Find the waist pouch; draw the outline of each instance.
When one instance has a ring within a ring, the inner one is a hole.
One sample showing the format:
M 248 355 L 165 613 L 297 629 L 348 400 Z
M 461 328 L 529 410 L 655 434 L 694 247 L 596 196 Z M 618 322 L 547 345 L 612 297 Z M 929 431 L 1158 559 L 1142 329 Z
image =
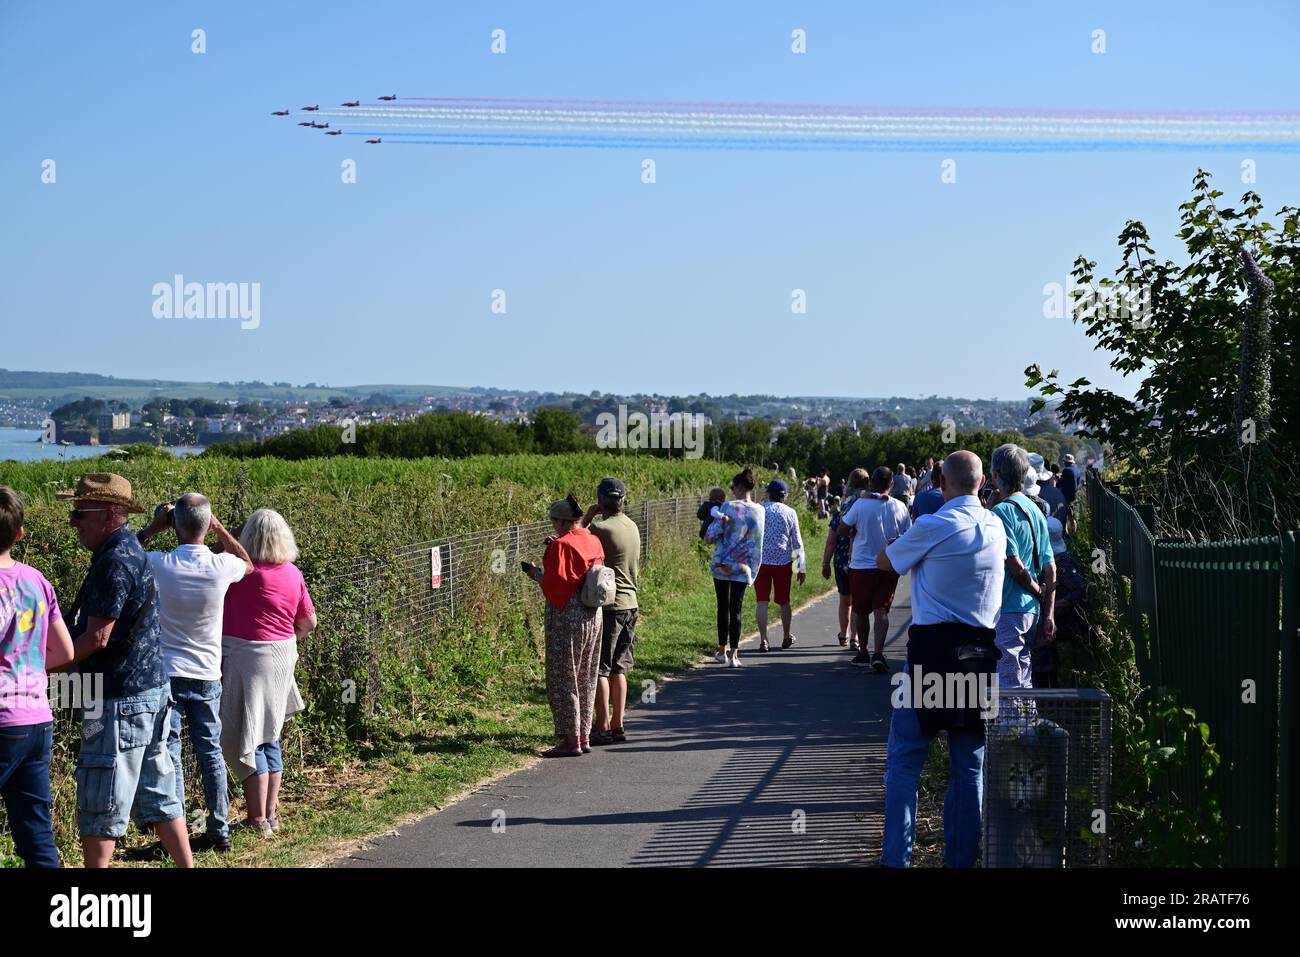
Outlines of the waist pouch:
M 994 630 L 960 623 L 946 622 L 932 625 L 912 625 L 909 629 L 909 639 L 907 648 L 909 680 L 913 689 L 924 687 L 915 677 L 919 669 L 922 678 L 931 674 L 940 674 L 948 688 L 947 675 L 988 675 L 986 688 L 996 681 L 996 667 L 1002 652 L 996 647 Z M 941 730 L 970 729 L 984 729 L 978 700 L 974 706 L 963 708 L 945 708 L 921 707 L 914 691 L 912 702 L 922 734 L 932 736 Z M 970 679 L 962 678 L 965 685 L 970 687 Z

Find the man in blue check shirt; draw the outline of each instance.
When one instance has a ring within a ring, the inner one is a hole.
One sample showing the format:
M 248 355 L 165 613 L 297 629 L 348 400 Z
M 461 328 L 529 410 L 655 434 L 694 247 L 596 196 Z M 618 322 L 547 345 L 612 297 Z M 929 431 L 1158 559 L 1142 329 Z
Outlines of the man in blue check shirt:
M 92 551 L 91 564 L 72 610 L 67 614 L 74 647 L 74 659 L 83 675 L 92 676 L 93 686 L 104 688 L 98 717 L 83 711 L 76 771 L 78 824 L 86 868 L 108 867 L 117 840 L 125 835 L 129 817 L 142 827 L 152 826 L 177 866 L 192 867 L 192 858 L 174 774 L 179 774 L 166 747 L 172 703 L 169 678 L 162 656 L 155 581 L 144 552 L 129 524 L 129 513 L 144 511 L 134 500 L 128 480 L 114 473 L 90 473 L 82 477 L 75 489 L 57 493 L 58 498 L 75 500 L 69 519 L 83 547 Z

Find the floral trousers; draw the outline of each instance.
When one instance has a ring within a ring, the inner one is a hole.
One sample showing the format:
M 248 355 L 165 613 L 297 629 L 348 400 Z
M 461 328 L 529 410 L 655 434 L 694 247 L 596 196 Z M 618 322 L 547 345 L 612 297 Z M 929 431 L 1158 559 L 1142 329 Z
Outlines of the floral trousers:
M 557 609 L 547 601 L 544 620 L 546 687 L 557 737 L 584 737 L 590 735 L 593 719 L 600 653 L 602 620 L 599 609 L 586 607 L 575 592 L 563 609 Z

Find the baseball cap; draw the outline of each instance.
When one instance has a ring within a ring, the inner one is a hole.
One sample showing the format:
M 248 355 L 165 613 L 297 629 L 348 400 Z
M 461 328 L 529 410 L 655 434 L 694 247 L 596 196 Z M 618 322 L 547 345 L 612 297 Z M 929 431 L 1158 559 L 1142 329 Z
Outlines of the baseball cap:
M 786 483 L 779 479 L 773 479 L 766 487 L 769 494 L 776 494 L 783 495 L 788 492 L 788 487 Z
M 607 498 L 621 500 L 626 497 L 626 489 L 624 484 L 621 480 L 612 477 L 608 477 L 601 480 L 598 486 L 597 493 L 598 498 Z

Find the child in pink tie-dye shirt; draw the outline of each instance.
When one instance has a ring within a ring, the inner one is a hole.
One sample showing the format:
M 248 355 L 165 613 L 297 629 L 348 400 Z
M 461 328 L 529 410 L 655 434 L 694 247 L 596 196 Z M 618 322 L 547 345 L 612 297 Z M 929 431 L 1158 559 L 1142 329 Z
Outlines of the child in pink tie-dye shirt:
M 73 647 L 68 630 L 61 617 L 53 587 L 38 570 L 11 558 L 12 546 L 23 537 L 24 506 L 12 489 L 0 485 L 0 789 L 16 851 L 29 867 L 59 867 L 50 818 L 49 766 L 52 743 L 52 716 L 48 695 L 48 668 L 64 666 L 73 659 Z

